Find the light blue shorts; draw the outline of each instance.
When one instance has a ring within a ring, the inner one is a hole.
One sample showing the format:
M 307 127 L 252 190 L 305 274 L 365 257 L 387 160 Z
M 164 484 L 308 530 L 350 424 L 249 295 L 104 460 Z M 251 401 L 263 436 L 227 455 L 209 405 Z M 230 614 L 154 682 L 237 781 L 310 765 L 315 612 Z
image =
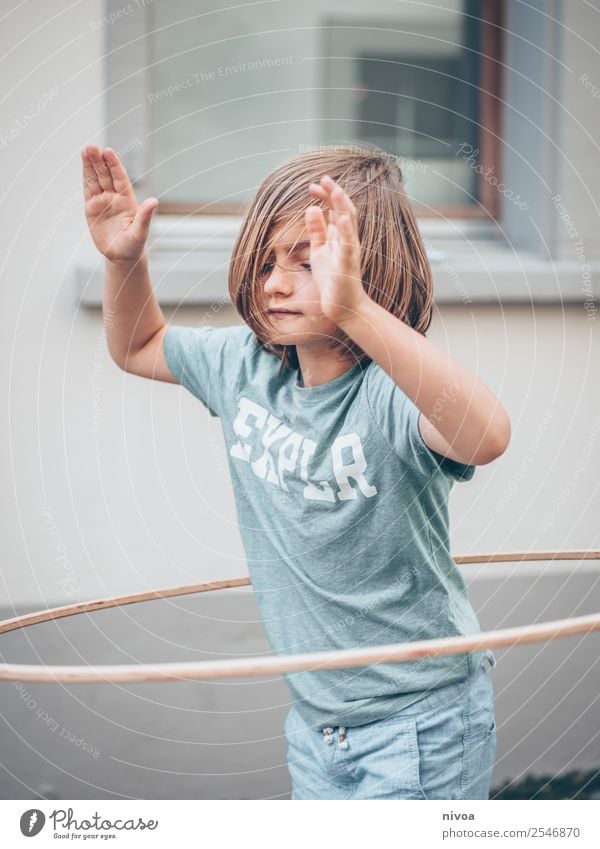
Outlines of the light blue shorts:
M 285 732 L 288 744 L 288 768 L 292 782 L 292 799 L 420 799 L 465 800 L 488 799 L 496 752 L 496 733 L 493 686 L 485 662 L 495 665 L 495 657 L 489 652 L 479 670 L 466 679 L 434 690 L 416 703 L 385 719 L 360 726 L 317 730 L 304 721 L 296 707 L 292 706 L 285 721 Z

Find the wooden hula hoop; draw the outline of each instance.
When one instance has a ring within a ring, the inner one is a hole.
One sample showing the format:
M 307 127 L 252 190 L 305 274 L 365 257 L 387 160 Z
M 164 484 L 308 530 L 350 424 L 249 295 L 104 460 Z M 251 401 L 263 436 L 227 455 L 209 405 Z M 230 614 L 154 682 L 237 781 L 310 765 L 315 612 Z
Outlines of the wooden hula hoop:
M 93 666 L 63 666 L 0 664 L 0 680 L 14 680 L 36 682 L 107 683 L 186 680 L 205 680 L 240 677 L 260 677 L 312 670 L 344 668 L 419 659 L 433 655 L 449 655 L 546 640 L 600 630 L 600 612 L 590 615 L 464 636 L 313 653 L 196 662 Z M 104 609 L 157 599 L 250 585 L 251 581 L 246 577 L 170 588 L 68 605 L 0 621 L 0 634 L 47 621 Z M 457 556 L 452 559 L 458 564 L 567 560 L 600 560 L 600 550 L 571 550 L 561 551 L 515 552 Z

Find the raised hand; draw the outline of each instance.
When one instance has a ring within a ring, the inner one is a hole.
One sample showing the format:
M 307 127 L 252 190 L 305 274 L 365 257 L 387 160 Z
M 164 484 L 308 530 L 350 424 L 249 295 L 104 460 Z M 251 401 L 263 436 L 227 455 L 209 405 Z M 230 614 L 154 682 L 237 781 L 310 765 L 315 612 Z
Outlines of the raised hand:
M 312 276 L 319 290 L 323 314 L 332 321 L 339 324 L 356 316 L 362 305 L 368 297 L 362 284 L 360 254 L 356 208 L 342 187 L 329 176 L 322 176 L 319 184 L 311 183 L 308 191 L 329 206 L 328 224 L 320 207 L 312 206 L 306 211 L 305 221 L 310 240 L 310 262 Z
M 133 263 L 142 256 L 153 212 L 158 205 L 158 199 L 150 197 L 138 206 L 130 180 L 115 151 L 110 148 L 101 149 L 94 145 L 86 145 L 81 152 L 83 164 L 83 181 L 86 219 L 95 245 L 105 257 L 113 262 Z

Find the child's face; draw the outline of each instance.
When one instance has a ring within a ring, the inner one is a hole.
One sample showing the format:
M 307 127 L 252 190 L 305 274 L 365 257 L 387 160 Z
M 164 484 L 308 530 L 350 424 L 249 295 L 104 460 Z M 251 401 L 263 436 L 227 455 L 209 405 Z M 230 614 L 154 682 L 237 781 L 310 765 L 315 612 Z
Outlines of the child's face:
M 272 325 L 270 341 L 280 344 L 309 348 L 329 347 L 337 325 L 325 317 L 321 311 L 319 290 L 312 277 L 310 266 L 310 242 L 304 223 L 292 225 L 281 225 L 273 234 L 273 254 L 268 257 L 260 276 L 263 309 L 268 321 Z M 271 312 L 276 309 L 289 310 L 292 314 Z

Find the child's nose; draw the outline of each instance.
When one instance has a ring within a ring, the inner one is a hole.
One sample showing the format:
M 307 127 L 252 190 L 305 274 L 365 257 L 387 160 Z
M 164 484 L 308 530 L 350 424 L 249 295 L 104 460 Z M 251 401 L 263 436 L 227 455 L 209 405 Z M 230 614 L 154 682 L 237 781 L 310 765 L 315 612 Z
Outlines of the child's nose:
M 274 294 L 278 292 L 289 293 L 293 291 L 293 275 L 291 271 L 282 268 L 276 263 L 269 273 L 264 283 L 264 290 L 269 294 Z

